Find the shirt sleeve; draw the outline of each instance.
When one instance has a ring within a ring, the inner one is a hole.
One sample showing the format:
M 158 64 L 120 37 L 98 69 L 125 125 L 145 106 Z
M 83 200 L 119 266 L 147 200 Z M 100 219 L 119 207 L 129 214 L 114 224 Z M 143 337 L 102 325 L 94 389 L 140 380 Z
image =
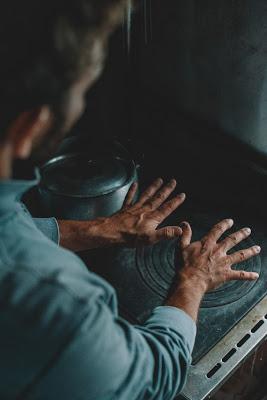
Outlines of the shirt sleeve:
M 107 305 L 99 299 L 91 303 L 86 316 L 62 351 L 53 358 L 53 362 L 39 377 L 26 399 L 57 399 L 62 398 L 69 400 L 76 398 L 82 400 L 153 400 L 172 400 L 182 389 L 185 383 L 196 332 L 195 323 L 183 311 L 170 307 L 157 307 L 143 326 L 134 327 L 122 319 L 114 316 Z
M 34 222 L 38 229 L 47 237 L 53 241 L 57 244 L 59 244 L 60 238 L 59 227 L 56 219 L 54 218 L 33 218 Z

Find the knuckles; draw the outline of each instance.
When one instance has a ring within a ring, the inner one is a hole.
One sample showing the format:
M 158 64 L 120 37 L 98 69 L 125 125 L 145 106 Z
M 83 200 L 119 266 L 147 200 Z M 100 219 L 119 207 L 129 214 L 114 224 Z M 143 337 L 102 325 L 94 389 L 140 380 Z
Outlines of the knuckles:
M 240 279 L 245 279 L 245 273 L 246 272 L 242 271 L 240 273 Z
M 215 226 L 213 231 L 212 234 L 212 235 L 223 234 L 225 231 L 224 226 L 220 225 L 216 225 L 218 226 Z
M 167 227 L 164 231 L 164 235 L 166 239 L 170 239 L 174 237 L 175 233 L 174 229 L 170 227 Z
M 238 240 L 237 236 L 229 236 L 228 238 L 230 242 L 232 242 L 235 246 L 238 242 Z
M 165 201 L 166 197 L 167 196 L 163 193 L 159 193 L 156 197 L 156 200 L 164 202 L 162 201 Z

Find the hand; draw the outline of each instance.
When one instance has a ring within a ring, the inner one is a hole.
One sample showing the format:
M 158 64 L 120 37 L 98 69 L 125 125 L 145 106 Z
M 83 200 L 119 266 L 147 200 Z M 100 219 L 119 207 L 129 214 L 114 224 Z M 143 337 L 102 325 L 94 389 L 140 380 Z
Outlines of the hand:
M 183 203 L 185 199 L 185 194 L 180 194 L 172 199 L 167 201 L 167 200 L 176 187 L 176 181 L 172 180 L 164 187 L 162 179 L 157 179 L 141 196 L 137 203 L 133 205 L 133 200 L 136 194 L 137 188 L 137 184 L 133 184 L 125 200 L 122 210 L 107 220 L 112 231 L 118 235 L 118 241 L 126 246 L 133 247 L 140 245 L 149 245 L 154 244 L 163 239 L 172 239 L 176 237 L 181 236 L 182 232 L 181 228 L 177 226 L 168 226 L 157 230 L 159 225 Z
M 229 219 L 221 222 L 214 226 L 210 232 L 205 237 L 199 241 L 191 243 L 192 237 L 192 231 L 190 225 L 186 222 L 182 224 L 183 228 L 183 233 L 180 244 L 181 255 L 183 262 L 183 268 L 178 276 L 178 280 L 174 285 L 173 289 L 165 305 L 167 305 L 179 308 L 183 310 L 195 320 L 197 320 L 198 311 L 204 293 L 214 289 L 228 281 L 233 280 L 254 280 L 258 279 L 259 275 L 253 272 L 239 271 L 232 270 L 232 265 L 240 263 L 260 253 L 261 249 L 258 245 L 250 248 L 236 252 L 230 255 L 226 253 L 245 239 L 252 233 L 248 227 L 238 231 L 219 241 L 223 233 L 224 233 L 233 226 L 233 221 Z
M 245 239 L 250 236 L 251 232 L 250 228 L 245 228 L 228 236 L 225 240 L 218 241 L 225 232 L 233 226 L 233 222 L 230 218 L 215 225 L 212 229 L 202 240 L 192 243 L 191 244 L 192 234 L 191 226 L 187 223 L 183 223 L 183 234 L 180 245 L 184 264 L 184 267 L 180 275 L 180 279 L 191 279 L 196 280 L 203 285 L 205 291 L 209 291 L 214 289 L 228 281 L 235 280 L 254 280 L 258 279 L 259 275 L 253 272 L 239 271 L 233 270 L 231 267 L 236 264 L 240 263 L 251 258 L 260 253 L 261 249 L 259 246 L 254 246 L 248 249 L 238 251 L 230 255 L 226 253 Z
M 60 245 L 76 252 L 113 245 L 122 245 L 130 247 L 134 247 L 140 245 L 154 244 L 163 239 L 171 239 L 182 235 L 182 229 L 177 226 L 169 226 L 161 229 L 157 229 L 160 224 L 184 202 L 185 198 L 185 194 L 181 194 L 168 201 L 176 186 L 176 181 L 172 180 L 164 187 L 162 179 L 157 179 L 141 196 L 137 203 L 133 205 L 133 201 L 137 191 L 137 184 L 133 184 L 125 200 L 122 210 L 108 218 L 101 218 L 91 221 L 58 221 L 60 233 Z

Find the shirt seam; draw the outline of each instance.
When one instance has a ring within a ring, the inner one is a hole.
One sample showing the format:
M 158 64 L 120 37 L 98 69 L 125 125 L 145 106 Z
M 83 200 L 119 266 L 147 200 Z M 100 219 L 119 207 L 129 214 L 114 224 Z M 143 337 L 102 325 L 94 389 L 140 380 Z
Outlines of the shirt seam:
M 57 219 L 54 217 L 51 219 L 54 220 L 57 230 L 57 235 L 55 243 L 56 242 L 59 246 L 60 242 L 60 238 L 61 238 L 59 226 Z

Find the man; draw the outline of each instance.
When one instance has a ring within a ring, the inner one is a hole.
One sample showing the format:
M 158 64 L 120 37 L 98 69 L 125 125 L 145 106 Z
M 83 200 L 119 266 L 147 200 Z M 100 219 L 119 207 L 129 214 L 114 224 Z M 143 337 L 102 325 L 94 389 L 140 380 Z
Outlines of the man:
M 261 251 L 258 246 L 228 255 L 227 251 L 250 235 L 250 229 L 244 229 L 219 241 L 222 234 L 234 224 L 230 219 L 217 224 L 201 241 L 191 243 L 192 232 L 189 224 L 185 222 L 179 227 L 157 228 L 160 223 L 186 199 L 183 193 L 171 200 L 167 200 L 175 187 L 175 180 L 164 186 L 159 179 L 133 204 L 135 185 L 129 192 L 122 211 L 108 219 L 86 222 L 59 221 L 59 239 L 56 220 L 34 221 L 20 203 L 21 195 L 37 181 L 15 180 L 13 176 L 14 160 L 30 158 L 43 159 L 43 153 L 51 149 L 71 127 L 82 111 L 84 95 L 101 71 L 108 35 L 121 19 L 125 2 L 121 0 L 59 0 L 33 1 L 9 0 L 1 11 L 0 38 L 1 131 L 0 136 L 0 328 L 0 399 L 88 399 L 102 400 L 173 399 L 184 385 L 194 343 L 198 310 L 204 293 L 231 279 L 257 280 L 258 274 L 231 270 L 232 265 L 254 256 Z M 61 246 L 77 250 L 117 243 L 133 246 L 142 243 L 154 243 L 163 238 L 173 238 L 181 235 L 180 250 L 184 265 L 165 304 L 155 310 L 144 326 L 134 327 L 118 317 L 116 295 L 108 283 L 88 271 L 79 258 Z M 40 231 L 41 226 L 54 242 Z

